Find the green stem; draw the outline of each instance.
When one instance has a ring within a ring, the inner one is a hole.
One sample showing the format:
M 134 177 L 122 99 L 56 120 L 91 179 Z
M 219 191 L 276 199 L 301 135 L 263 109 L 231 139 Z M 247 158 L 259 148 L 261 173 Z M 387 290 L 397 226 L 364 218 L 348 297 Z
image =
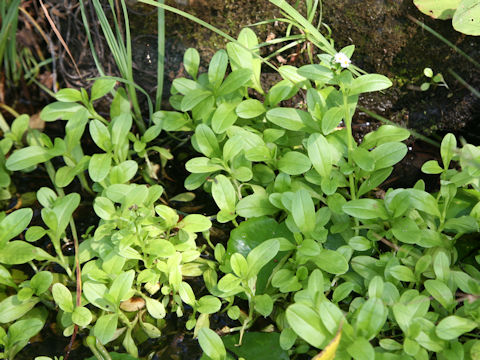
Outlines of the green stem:
M 165 10 L 160 7 L 157 10 L 157 29 L 158 33 L 157 38 L 158 38 L 157 63 L 157 85 L 156 96 L 155 111 L 159 111 L 161 108 L 161 104 L 163 91 L 164 69 L 165 42 Z M 159 3 L 164 4 L 164 0 L 159 0 Z
M 343 96 L 343 104 L 345 113 L 344 117 L 347 133 L 347 141 L 348 151 L 347 155 L 348 159 L 348 165 L 354 166 L 353 160 L 352 153 L 354 149 L 354 141 L 352 131 L 352 118 L 349 110 L 348 103 L 348 95 L 346 90 L 342 88 Z M 354 172 L 349 174 L 349 180 L 350 194 L 351 200 L 356 200 L 356 186 Z M 355 217 L 354 219 L 355 227 L 359 227 L 359 220 Z M 355 235 L 358 236 L 359 234 L 359 229 L 355 229 Z
M 347 154 L 348 164 L 352 166 L 354 165 L 353 162 L 352 153 L 354 149 L 354 141 L 352 131 L 352 120 L 349 109 L 348 104 L 348 96 L 347 92 L 343 89 L 343 96 L 344 116 L 345 124 L 347 132 L 347 142 L 348 152 Z M 349 176 L 350 193 L 352 201 L 356 199 L 356 194 L 354 174 L 352 172 Z

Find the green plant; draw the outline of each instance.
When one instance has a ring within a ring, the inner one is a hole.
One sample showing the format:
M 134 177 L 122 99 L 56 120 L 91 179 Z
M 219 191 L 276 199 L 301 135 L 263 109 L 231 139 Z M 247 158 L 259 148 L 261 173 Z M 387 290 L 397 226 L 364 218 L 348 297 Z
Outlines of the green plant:
M 260 77 L 251 53 L 236 44 L 229 44 L 226 52 L 221 50 L 213 57 L 206 74 L 197 75 L 196 68 L 186 69 L 194 79 L 175 79 L 172 89 L 171 105 L 182 113 L 162 112 L 157 115 L 167 119 L 189 116 L 186 126 L 195 129 L 191 145 L 204 156 L 192 158 L 185 165 L 191 174 L 185 181 L 185 187 L 190 190 L 202 187 L 211 194 L 219 209 L 216 219 L 220 222 L 232 222 L 236 228 L 232 231 L 226 248 L 221 244 L 215 245 L 215 257 L 225 275 L 220 277 L 211 270 L 205 280 L 210 293 L 228 302 L 227 314 L 238 321 L 239 341 L 259 317 L 267 317 L 280 332 L 279 345 L 291 356 L 324 348 L 334 339 L 341 326 L 341 338 L 335 358 L 427 358 L 434 353 L 441 357 L 461 351 L 468 352 L 475 342 L 465 340 L 464 333 L 475 335 L 479 320 L 478 313 L 479 276 L 475 266 L 459 264 L 457 246 L 463 235 L 478 232 L 478 168 L 468 167 L 462 157 L 478 159 L 478 148 L 468 144 L 460 152 L 461 171 L 450 168 L 450 163 L 458 157 L 455 138 L 450 134 L 444 138 L 441 148 L 443 167 L 431 161 L 424 165 L 424 172 L 441 174 L 441 190 L 433 195 L 426 192 L 422 180 L 410 189 L 391 189 L 377 199 L 374 191 L 391 173 L 394 167 L 407 153 L 406 145 L 401 142 L 411 135 L 407 130 L 386 125 L 367 135 L 360 145 L 353 140 L 351 121 L 360 93 L 386 89 L 391 83 L 382 75 L 370 74 L 354 77 L 349 68 L 340 66 L 330 54 L 319 55 L 320 63 L 301 67 L 286 66 L 278 69 L 284 79 L 267 91 L 263 102 L 250 96 Z M 201 340 L 200 344 L 210 359 L 226 359 L 223 346 L 212 332 L 203 332 L 209 341 Z M 300 91 L 306 91 L 306 102 L 297 108 L 280 107 L 281 101 L 289 99 Z M 258 42 L 252 30 L 244 29 L 237 40 L 245 47 L 255 48 Z M 243 314 L 234 297 L 248 300 L 248 305 Z M 341 50 L 349 59 L 352 55 L 353 46 Z M 232 71 L 224 80 L 224 75 L 229 63 Z M 343 120 L 345 128 L 337 128 Z
M 121 76 L 122 81 L 126 83 L 129 97 L 132 103 L 135 122 L 141 133 L 145 132 L 145 124 L 143 120 L 138 100 L 136 91 L 142 89 L 134 83 L 133 74 L 131 40 L 129 19 L 125 1 L 121 0 L 119 7 L 117 2 L 109 1 L 109 5 L 111 9 L 111 15 L 113 19 L 113 28 L 109 22 L 101 4 L 98 0 L 94 0 L 93 5 L 101 26 L 104 35 Z M 101 76 L 106 76 L 98 58 L 92 39 L 90 31 L 90 25 L 87 20 L 84 2 L 80 1 L 82 13 L 82 17 L 93 57 L 98 70 Z M 159 61 L 162 66 L 159 65 L 158 82 L 163 84 L 163 60 Z M 116 10 L 123 15 L 124 21 L 124 34 L 121 30 L 120 19 L 117 18 Z M 159 37 L 159 50 L 160 52 L 164 45 Z M 152 115 L 152 110 L 150 105 L 149 117 Z M 162 16 L 159 12 L 159 22 Z M 150 101 L 148 94 L 146 94 L 148 101 Z M 161 99 L 161 91 L 158 97 Z M 159 105 L 157 95 L 157 107 Z
M 88 332 L 85 342 L 98 360 L 138 357 L 138 347 L 148 338 L 161 338 L 168 312 L 187 317 L 186 328 L 200 342 L 204 360 L 245 359 L 287 359 L 308 356 L 318 359 L 425 359 L 476 358 L 479 349 L 480 295 L 479 255 L 468 253 L 466 236 L 478 233 L 480 217 L 480 147 L 465 143 L 460 149 L 453 134 L 446 134 L 439 149 L 442 161 L 426 161 L 421 170 L 440 177 L 440 191 L 431 195 L 419 179 L 413 188 L 379 189 L 408 151 L 403 141 L 410 136 L 410 131 L 387 124 L 366 135 L 360 144 L 353 139 L 352 120 L 360 94 L 387 89 L 392 83 L 382 74 L 363 74 L 350 63 L 355 48 L 351 45 L 336 52 L 332 44 L 292 7 L 282 1 L 271 0 L 289 14 L 291 22 L 307 32 L 306 39 L 327 52 L 317 56 L 317 63 L 299 67 L 283 66 L 278 69 L 283 79 L 267 90 L 262 83 L 258 39 L 253 31 L 245 28 L 236 39 L 214 55 L 205 74 L 199 73 L 199 52 L 190 48 L 183 58 L 189 77 L 174 80 L 170 102 L 175 111 L 152 111 L 152 125 L 141 134 L 132 132 L 133 116 L 126 90 L 116 89 L 108 119 L 97 113 L 92 103 L 114 89 L 117 78 L 101 78 L 94 82 L 90 94 L 85 90 L 63 89 L 56 94 L 57 101 L 45 107 L 40 115 L 46 122 L 65 120 L 65 136 L 53 138 L 29 127 L 28 115 L 17 116 L 0 141 L 0 185 L 7 189 L 11 173 L 45 169 L 53 187 L 42 187 L 36 192 L 42 223 L 29 226 L 34 212 L 28 208 L 0 214 L 0 342 L 4 357 L 11 360 L 44 325 L 49 312 L 58 310 L 57 323 L 66 337 Z M 192 131 L 191 146 L 202 155 L 186 161 L 188 190 L 205 189 L 219 208 L 216 215 L 184 214 L 160 202 L 164 189 L 155 182 L 154 160 L 163 163 L 172 157 L 159 139 L 161 132 Z M 83 198 L 101 220 L 79 238 L 73 216 Z M 233 226 L 227 243 L 212 243 L 209 232 L 213 220 Z M 210 315 L 225 314 L 237 325 L 212 331 Z M 93 155 L 85 155 L 81 140 L 87 130 L 97 148 Z M 65 255 L 62 248 L 72 238 L 76 255 Z M 65 193 L 72 182 L 77 182 L 82 193 Z M 109 352 L 108 348 L 120 349 L 120 343 L 129 355 Z M 40 239 L 52 245 L 48 253 L 40 245 Z M 140 173 L 149 185 L 134 182 Z M 284 101 L 295 99 L 296 107 L 286 107 Z M 190 278 L 201 278 L 206 287 L 200 286 Z M 54 263 L 63 269 L 55 272 Z
M 19 77 L 20 71 L 18 68 L 19 64 L 19 57 L 16 46 L 16 35 L 18 20 L 18 9 L 20 5 L 20 0 L 8 0 L 2 2 L 0 5 L 0 18 L 2 18 L 0 32 L 0 63 L 3 63 L 6 76 L 11 80 L 16 83 Z
M 150 156 L 158 154 L 161 162 L 171 158 L 170 154 L 158 145 L 157 137 L 162 129 L 159 125 L 153 125 L 141 136 L 131 134 L 132 120 L 130 104 L 123 89 L 117 89 L 111 108 L 109 122 L 95 111 L 92 102 L 108 93 L 115 86 L 115 80 L 99 79 L 93 84 L 90 96 L 85 90 L 63 89 L 56 94 L 57 101 L 45 107 L 40 115 L 44 121 L 66 120 L 65 137 L 52 140 L 45 134 L 29 128 L 29 118 L 25 115 L 19 116 L 1 141 L 2 154 L 7 158 L 2 167 L 2 178 L 8 180 L 10 173 L 17 171 L 29 172 L 43 164 L 54 188 L 42 187 L 37 191 L 36 198 L 42 207 L 41 215 L 44 225 L 28 226 L 32 218 L 32 209 L 19 209 L 7 215 L 3 211 L 0 223 L 0 323 L 6 325 L 7 331 L 1 326 L 0 341 L 6 358 L 11 360 L 44 325 L 48 312 L 43 304 L 52 309 L 52 301 L 60 308 L 59 323 L 65 336 L 73 335 L 78 331 L 90 331 L 103 345 L 121 336 L 123 345 L 131 355 L 137 356 L 137 341 L 159 337 L 164 323 L 162 319 L 169 310 L 181 316 L 184 312 L 183 301 L 193 307 L 187 327 L 193 330 L 198 320 L 205 321 L 205 316 L 220 309 L 220 300 L 210 295 L 195 296 L 189 284 L 183 280 L 183 276 L 198 277 L 207 269 L 215 266 L 213 262 L 199 257 L 203 249 L 196 244 L 196 233 L 207 231 L 212 223 L 205 216 L 194 214 L 180 218 L 176 211 L 165 205 L 155 205 L 164 190 L 160 185 L 147 186 L 130 183 L 140 169 L 147 180 L 152 173 Z M 94 196 L 93 209 L 101 220 L 93 234 L 86 234 L 80 245 L 73 216 L 82 199 L 79 193 L 65 193 L 64 188 L 71 184 L 76 177 L 86 193 Z M 84 155 L 81 139 L 87 126 L 91 137 L 100 150 L 91 156 Z M 75 246 L 75 257 L 64 255 L 63 246 L 71 237 Z M 55 255 L 48 253 L 34 243 L 47 237 Z M 23 264 L 29 265 L 34 276 L 30 277 L 14 267 Z M 65 274 L 52 271 L 50 266 L 55 263 L 62 267 Z M 51 161 L 60 157 L 65 165 L 56 168 Z M 27 227 L 23 240 L 14 240 Z M 25 133 L 27 145 L 22 142 Z
M 468 35 L 480 35 L 480 24 L 479 20 L 480 10 L 480 3 L 476 0 L 445 0 L 441 1 L 423 0 L 414 0 L 415 6 L 423 13 L 432 17 L 432 18 L 445 20 L 448 19 L 452 19 L 452 24 L 455 30 Z
M 427 67 L 428 68 L 425 68 L 423 72 L 426 77 L 430 79 L 430 81 L 429 82 L 425 82 L 421 84 L 420 89 L 423 91 L 427 91 L 432 85 L 437 86 L 442 86 L 448 88 L 448 86 L 445 81 L 443 76 L 441 73 L 437 73 L 435 76 L 432 69 Z

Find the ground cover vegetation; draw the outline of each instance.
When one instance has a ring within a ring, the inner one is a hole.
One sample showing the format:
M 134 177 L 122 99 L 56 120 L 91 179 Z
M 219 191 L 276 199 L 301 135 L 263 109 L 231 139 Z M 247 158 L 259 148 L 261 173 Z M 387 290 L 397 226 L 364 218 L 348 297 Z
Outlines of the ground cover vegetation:
M 139 88 L 131 77 L 129 38 L 102 17 L 102 28 L 116 57 L 122 78 L 103 76 L 95 80 L 90 90 L 65 88 L 39 114 L 46 123 L 61 122 L 62 134 L 53 137 L 29 126 L 29 115 L 20 115 L 10 124 L 2 124 L 3 137 L 0 141 L 0 188 L 3 199 L 9 199 L 12 180 L 17 174 L 45 171 L 51 183 L 35 192 L 38 205 L 0 212 L 0 356 L 12 360 L 53 318 L 65 337 L 81 338 L 93 354 L 92 360 L 153 358 L 154 353 L 141 355 L 143 344 L 166 335 L 169 320 L 183 319 L 188 336 L 198 339 L 204 359 L 403 359 L 480 359 L 480 275 L 478 254 L 469 252 L 468 242 L 477 241 L 480 217 L 480 147 L 458 141 L 452 133 L 444 136 L 439 149 L 441 159 L 424 162 L 422 172 L 439 177 L 438 192 L 427 193 L 423 179 L 410 188 L 380 189 L 407 152 L 404 141 L 412 134 L 406 129 L 386 124 L 367 134 L 359 144 L 353 137 L 352 121 L 360 94 L 386 90 L 392 83 L 381 74 L 367 74 L 355 66 L 354 45 L 336 51 L 334 42 L 320 34 L 321 21 L 314 22 L 319 1 L 306 1 L 306 18 L 284 0 L 269 0 L 283 10 L 283 20 L 290 25 L 284 41 L 304 42 L 318 50 L 318 56 L 310 56 L 311 64 L 298 67 L 287 65 L 276 68 L 282 79 L 268 89 L 262 84 L 261 72 L 268 60 L 260 56 L 261 45 L 252 29 L 246 27 L 210 60 L 205 72 L 201 72 L 199 52 L 187 49 L 183 61 L 187 76 L 173 80 L 169 109 L 160 109 L 161 91 L 144 116 L 135 95 Z M 184 181 L 185 190 L 205 193 L 218 209 L 216 214 L 185 213 L 175 209 L 165 200 L 172 196 L 157 182 L 155 166 L 171 163 L 183 166 L 163 145 L 161 138 L 183 139 L 189 133 L 193 155 L 184 165 L 189 174 Z M 79 234 L 74 214 L 82 203 L 100 219 L 96 224 Z M 213 239 L 209 232 L 215 223 L 231 230 L 224 242 Z M 96 111 L 97 100 L 112 96 L 108 115 Z M 140 0 L 158 7 L 159 24 L 165 10 L 182 13 L 160 2 Z M 229 324 L 218 328 L 214 317 L 223 317 Z M 84 144 L 86 136 L 94 143 L 94 152 Z M 290 99 L 301 99 L 296 106 L 284 106 Z M 51 359 L 44 354 L 29 354 L 39 360 Z M 104 12 L 98 1 L 94 1 L 98 14 Z M 74 250 L 71 254 L 64 249 L 72 242 Z

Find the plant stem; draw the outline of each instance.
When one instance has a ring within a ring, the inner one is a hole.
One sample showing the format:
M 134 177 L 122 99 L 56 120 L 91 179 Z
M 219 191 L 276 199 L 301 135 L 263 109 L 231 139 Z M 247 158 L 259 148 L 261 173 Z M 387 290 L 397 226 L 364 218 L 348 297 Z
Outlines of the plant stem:
M 159 111 L 161 108 L 161 104 L 163 91 L 164 69 L 165 42 L 165 10 L 160 7 L 157 10 L 157 29 L 158 33 L 157 56 L 157 83 L 156 96 L 155 111 Z M 159 4 L 164 4 L 164 0 L 159 0 Z

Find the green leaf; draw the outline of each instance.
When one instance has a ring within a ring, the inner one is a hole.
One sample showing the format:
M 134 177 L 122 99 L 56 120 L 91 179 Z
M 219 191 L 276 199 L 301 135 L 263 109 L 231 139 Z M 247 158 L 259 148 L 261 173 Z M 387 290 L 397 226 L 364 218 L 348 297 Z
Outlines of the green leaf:
M 301 67 L 297 70 L 298 74 L 310 80 L 326 83 L 334 79 L 334 74 L 332 70 L 327 67 L 320 65 L 315 64 L 306 65 Z
M 348 262 L 345 258 L 340 252 L 332 250 L 327 249 L 323 249 L 320 254 L 316 256 L 314 260 L 316 265 L 321 269 L 329 273 L 336 274 L 342 274 L 347 272 L 349 268 Z
M 371 155 L 369 151 L 363 148 L 359 147 L 356 147 L 352 153 L 352 157 L 355 162 L 355 164 L 359 166 L 362 170 L 369 172 L 373 171 L 375 167 L 375 158 Z
M 0 255 L 0 263 L 12 265 L 16 265 L 23 264 L 35 259 L 42 260 L 46 259 L 44 255 L 45 254 L 49 255 L 45 251 L 30 244 L 24 241 L 10 241 L 1 248 Z M 53 259 L 50 255 L 47 260 L 51 260 Z
M 123 144 L 127 141 L 128 135 L 133 123 L 132 115 L 129 111 L 129 113 L 123 113 L 119 115 L 112 119 L 111 126 L 111 140 L 114 145 L 119 145 Z
M 222 339 L 227 349 L 240 358 L 249 359 L 276 360 L 289 360 L 290 358 L 287 351 L 278 346 L 281 343 L 280 334 L 276 332 L 264 333 L 266 332 L 245 332 L 240 346 L 238 346 L 239 342 L 239 334 L 225 336 Z M 292 330 L 289 327 L 288 330 Z
M 324 135 L 327 135 L 333 132 L 342 120 L 344 116 L 344 108 L 340 107 L 331 107 L 331 108 L 327 110 L 322 119 L 321 125 L 322 127 L 322 131 Z
M 184 54 L 183 61 L 185 69 L 190 76 L 195 79 L 197 78 L 198 70 L 200 62 L 200 57 L 198 51 L 194 48 L 188 48 L 185 52 Z
M 397 265 L 389 268 L 389 271 L 392 276 L 398 280 L 408 282 L 415 282 L 416 280 L 412 270 L 409 267 L 401 265 Z
M 74 89 L 70 88 L 63 88 L 65 89 L 60 89 L 55 95 L 56 100 L 62 102 L 77 102 L 82 100 L 82 96 L 79 90 Z
M 263 90 L 260 82 L 261 68 L 262 62 L 260 58 L 253 56 L 252 52 L 258 54 L 259 53 L 258 46 L 258 39 L 255 33 L 249 28 L 245 28 L 240 31 L 238 38 L 238 44 L 234 43 L 228 43 L 226 47 L 229 56 L 232 69 L 233 70 L 240 68 L 252 69 L 251 82 L 251 86 L 260 93 L 263 94 Z
M 201 313 L 204 314 L 213 314 L 219 311 L 221 307 L 221 301 L 216 297 L 210 295 L 206 295 L 202 297 L 197 301 L 197 303 L 196 310 Z
M 73 323 L 79 325 L 80 327 L 84 327 L 88 325 L 89 325 L 92 320 L 92 316 L 91 311 L 86 308 L 81 306 L 79 307 L 75 307 L 75 308 L 72 314 L 72 319 Z
M 263 114 L 266 110 L 263 104 L 259 101 L 255 99 L 247 99 L 249 100 L 245 100 L 239 104 L 236 108 L 236 113 L 240 118 L 249 119 L 257 117 Z
M 193 80 L 184 78 L 178 78 L 173 80 L 172 84 L 174 89 L 175 89 L 180 93 L 185 95 L 190 92 L 194 90 L 205 90 L 205 88 L 199 83 Z M 174 114 L 171 112 L 162 112 L 163 114 L 167 113 L 171 113 L 168 115 L 170 115 Z
M 35 290 L 35 295 L 40 295 L 46 292 L 49 288 L 53 280 L 53 276 L 51 272 L 47 271 L 40 271 L 31 278 L 30 284 L 31 288 Z
M 279 242 L 275 239 L 271 239 L 262 243 L 250 251 L 246 259 L 248 264 L 248 278 L 250 278 L 258 275 L 261 269 L 277 255 L 280 246 Z
M 112 158 L 111 154 L 107 153 L 100 154 L 96 152 L 90 159 L 88 169 L 90 177 L 93 181 L 99 182 L 105 179 L 110 171 Z
M 267 217 L 252 218 L 243 222 L 231 232 L 227 247 L 227 257 L 237 252 L 247 257 L 250 251 L 267 240 L 280 237 L 291 238 L 292 234 L 286 227 L 284 223 L 278 224 L 274 219 Z M 262 268 L 257 277 L 256 290 L 257 295 L 263 293 L 265 287 L 274 267 L 276 266 L 275 260 L 281 259 L 282 253 L 279 253 L 275 258 Z
M 29 208 L 25 208 L 16 210 L 5 217 L 0 221 L 0 248 L 8 241 L 14 238 L 22 232 L 28 225 L 33 217 L 33 210 Z
M 166 315 L 166 311 L 164 305 L 159 301 L 158 300 L 147 297 L 148 298 L 145 298 L 146 302 L 146 306 L 149 314 L 156 319 L 161 319 L 165 317 Z
M 237 195 L 233 186 L 229 179 L 223 175 L 217 175 L 212 185 L 212 195 L 219 209 L 225 212 L 229 213 L 229 215 L 219 219 L 217 215 L 217 220 L 220 222 L 225 222 L 229 221 L 235 217 L 235 207 L 237 199 Z
M 348 346 L 347 351 L 349 355 L 353 357 L 353 359 L 358 360 L 373 360 L 375 357 L 375 352 L 373 347 L 368 340 L 362 337 L 356 339 L 353 343 Z
M 362 75 L 358 77 L 353 80 L 349 87 L 349 95 L 353 95 L 368 92 L 372 92 L 382 90 L 392 86 L 392 82 L 386 77 L 382 75 L 378 74 L 368 74 L 366 75 Z
M 271 122 L 279 126 L 288 130 L 296 131 L 305 130 L 305 123 L 312 121 L 310 115 L 306 112 L 297 109 L 291 108 L 284 108 L 278 107 L 268 111 L 266 114 L 267 119 Z
M 92 138 L 96 145 L 105 151 L 109 151 L 112 145 L 110 133 L 107 127 L 97 119 L 92 119 L 89 124 L 89 131 Z
M 130 298 L 133 294 L 132 286 L 135 275 L 135 270 L 128 270 L 130 271 L 123 272 L 115 278 L 108 292 L 116 302 L 117 304 Z
M 115 332 L 117 328 L 118 318 L 118 314 L 107 314 L 100 316 L 97 320 L 93 329 L 93 335 L 104 345 L 113 339 Z
M 451 218 L 446 221 L 444 225 L 444 228 L 455 232 L 461 234 L 478 232 L 479 228 L 478 221 L 474 217 L 470 216 L 463 216 L 456 218 Z
M 175 254 L 175 246 L 170 242 L 164 239 L 156 238 L 157 239 L 152 239 L 149 243 L 145 248 L 145 253 L 152 255 L 156 257 L 168 258 Z
M 330 336 L 328 332 L 323 325 L 319 316 L 316 312 L 306 305 L 302 303 L 294 303 L 287 308 L 286 315 L 287 320 L 290 326 L 297 334 L 311 345 L 320 349 L 325 343 L 327 336 Z
M 405 243 L 411 244 L 415 244 L 419 242 L 422 235 L 422 231 L 419 228 L 415 221 L 409 218 L 403 218 L 396 220 L 393 224 L 392 232 L 395 237 L 399 240 Z
M 77 193 L 71 193 L 63 197 L 56 199 L 54 205 L 53 210 L 56 216 L 57 222 L 57 232 L 59 236 L 65 230 L 71 219 L 73 213 L 79 205 L 80 201 L 80 195 Z
M 348 297 L 353 290 L 355 286 L 352 282 L 346 282 L 341 284 L 336 287 L 333 293 L 332 300 L 335 303 L 337 303 Z
M 293 198 L 291 212 L 296 225 L 302 232 L 308 234 L 314 231 L 316 224 L 316 220 L 315 209 L 313 201 L 308 191 L 304 189 L 299 189 L 295 194 Z
M 384 205 L 382 201 L 375 199 L 359 199 L 357 200 L 352 200 L 343 205 L 342 210 L 349 215 L 356 217 L 360 219 L 374 219 L 379 218 L 384 219 L 388 219 L 388 215 Z
M 304 87 L 307 80 L 307 78 L 299 74 L 298 70 L 299 69 L 295 67 L 290 65 L 285 65 L 278 68 L 279 73 L 285 80 L 289 81 L 299 87 Z
M 440 19 L 444 20 L 447 19 L 451 19 L 461 1 L 462 0 L 414 0 L 415 6 L 423 13 L 435 19 Z
M 443 138 L 440 149 L 443 164 L 445 169 L 448 169 L 451 160 L 455 154 L 455 152 L 457 148 L 457 143 L 456 139 L 454 135 L 450 133 L 449 133 Z
M 242 280 L 233 274 L 229 273 L 224 276 L 218 281 L 218 289 L 230 296 L 234 295 L 240 292 L 243 292 L 243 288 L 240 285 L 242 281 Z
M 223 133 L 237 121 L 237 115 L 235 111 L 236 105 L 235 103 L 221 103 L 217 108 L 213 114 L 211 122 L 212 128 L 215 133 L 219 134 Z
M 302 174 L 306 172 L 310 169 L 312 165 L 309 158 L 305 155 L 299 152 L 295 151 L 289 151 L 282 157 L 278 160 L 277 165 L 278 169 L 289 175 L 298 175 Z
M 189 92 L 184 96 L 181 102 L 181 110 L 184 112 L 191 110 L 197 105 L 207 98 L 212 95 L 211 91 L 203 89 L 197 89 Z
M 212 360 L 226 360 L 226 351 L 223 343 L 221 339 L 215 332 L 208 328 L 204 328 L 199 329 L 198 336 L 198 340 L 201 347 L 205 354 Z
M 137 172 L 138 168 L 138 163 L 133 160 L 126 160 L 115 166 L 110 169 L 109 178 L 111 184 L 117 184 L 126 183 L 134 177 Z
M 235 275 L 236 275 L 240 278 L 247 279 L 248 271 L 248 264 L 245 258 L 242 254 L 238 253 L 235 253 L 231 256 L 230 261 L 230 265 Z
M 382 300 L 374 297 L 368 299 L 360 308 L 355 322 L 355 326 L 358 335 L 362 336 L 369 340 L 370 340 L 376 336 L 382 328 L 387 318 L 388 311 L 384 304 Z
M 222 166 L 217 164 L 213 162 L 209 159 L 205 157 L 198 157 L 191 159 L 186 162 L 185 167 L 189 172 L 194 173 L 207 173 L 221 170 L 224 168 Z
M 383 125 L 376 130 L 365 135 L 365 136 L 360 146 L 365 149 L 370 149 L 385 143 L 394 142 L 398 142 L 402 141 L 406 139 L 410 136 L 410 132 L 406 129 L 398 126 L 390 125 Z
M 377 187 L 385 181 L 390 175 L 393 169 L 393 167 L 389 167 L 383 169 L 372 172 L 368 178 L 362 183 L 359 189 L 357 194 L 359 197 L 363 195 Z
M 54 102 L 44 107 L 40 114 L 40 118 L 46 122 L 53 121 L 60 119 L 68 120 L 70 118 L 76 113 L 81 110 L 86 108 L 81 105 L 74 102 Z
M 274 85 L 269 91 L 266 97 L 266 104 L 271 107 L 278 105 L 281 101 L 286 100 L 292 97 L 298 92 L 298 88 L 288 80 L 282 80 Z
M 372 245 L 370 241 L 366 238 L 362 236 L 355 236 L 348 240 L 348 245 L 353 249 L 357 251 L 365 251 L 371 248 Z
M 308 155 L 311 161 L 314 168 L 321 176 L 325 178 L 329 178 L 332 168 L 334 161 L 334 156 L 333 151 L 331 146 L 323 135 L 316 133 L 311 135 L 308 139 L 307 146 Z
M 107 220 L 111 220 L 113 216 L 115 213 L 115 207 L 113 203 L 110 199 L 103 197 L 99 196 L 95 198 L 93 206 L 95 213 L 102 219 Z
M 209 82 L 213 87 L 215 90 L 220 86 L 224 79 L 226 71 L 228 64 L 228 56 L 225 50 L 221 49 L 215 53 L 211 60 L 209 64 L 208 72 L 208 76 Z
M 207 157 L 211 158 L 212 157 L 220 157 L 221 153 L 217 139 L 213 131 L 208 126 L 204 124 L 199 124 L 195 130 L 195 140 L 198 147 L 201 153 L 202 153 Z
M 98 99 L 104 96 L 108 93 L 114 88 L 116 84 L 116 80 L 112 79 L 100 78 L 96 80 L 95 81 L 91 89 L 91 101 L 97 100 Z
M 113 99 L 110 109 L 110 118 L 114 118 L 122 113 L 127 113 L 131 111 L 131 107 L 130 100 L 125 90 L 126 89 L 119 87 L 121 88 L 118 88 Z
M 264 295 L 256 295 L 254 298 L 254 306 L 255 310 L 263 316 L 266 317 L 270 315 L 273 309 L 273 301 L 271 297 L 267 294 L 262 294 Z
M 449 308 L 454 301 L 453 295 L 451 291 L 446 284 L 439 280 L 426 280 L 424 284 L 426 290 L 445 308 Z
M 67 287 L 60 283 L 55 283 L 52 287 L 52 294 L 54 299 L 57 304 L 63 311 L 71 313 L 74 309 L 73 299 L 71 294 Z
M 249 195 L 243 198 L 237 203 L 236 210 L 237 214 L 245 218 L 258 217 L 266 215 L 272 215 L 278 211 L 276 207 L 271 204 L 266 193 L 254 193 L 256 194 Z
M 105 295 L 106 295 L 108 291 L 107 287 L 103 284 L 90 281 L 84 283 L 83 289 L 83 293 L 89 302 L 95 306 L 103 310 L 109 311 L 113 311 L 113 304 L 105 299 Z
M 416 189 L 407 189 L 403 191 L 405 192 L 409 202 L 412 206 L 416 209 L 435 216 L 440 217 L 440 212 L 438 207 L 437 200 L 430 194 L 424 191 Z
M 240 68 L 240 69 L 232 71 L 227 77 L 220 87 L 217 92 L 219 94 L 226 95 L 231 93 L 239 89 L 245 85 L 250 79 L 252 75 L 252 71 L 247 68 Z
M 462 0 L 458 6 L 453 17 L 452 22 L 454 29 L 465 34 L 477 36 L 480 35 L 480 23 L 479 19 L 480 13 L 480 5 L 477 0 Z
M 433 265 L 434 272 L 438 280 L 442 280 L 445 284 L 450 278 L 450 261 L 448 257 L 443 251 L 439 251 L 439 252 L 435 254 L 434 258 Z
M 380 145 L 370 152 L 371 156 L 375 161 L 375 170 L 386 168 L 394 165 L 403 159 L 406 154 L 408 150 L 406 145 L 402 143 L 398 142 L 389 142 Z
M 445 318 L 440 321 L 435 330 L 438 337 L 445 340 L 453 340 L 457 338 L 463 334 L 471 331 L 477 328 L 477 323 L 469 319 L 461 317 L 454 315 L 452 315 Z
M 20 318 L 28 312 L 38 303 L 40 299 L 36 297 L 31 297 L 27 299 L 23 300 L 19 300 L 17 295 L 13 295 L 3 299 L 0 303 L 0 323 L 9 323 L 16 320 Z
M 53 157 L 50 151 L 45 148 L 41 146 L 34 145 L 32 146 L 25 147 L 15 151 L 13 153 L 7 160 L 5 165 L 8 170 L 13 171 L 20 171 L 47 161 Z
M 148 143 L 152 141 L 158 137 L 162 130 L 162 127 L 158 125 L 152 125 L 154 126 L 150 126 L 141 137 L 141 141 L 145 143 Z
M 206 217 L 202 215 L 198 214 L 191 214 L 186 216 L 183 220 L 179 222 L 177 226 L 182 229 L 188 232 L 201 232 L 209 230 L 212 225 L 211 221 Z
M 55 182 L 56 186 L 61 187 L 65 187 L 69 185 L 73 180 L 77 174 L 74 167 L 66 166 L 65 166 L 58 169 L 55 174 Z
M 191 306 L 194 306 L 196 299 L 191 286 L 187 283 L 183 281 L 180 283 L 179 290 L 179 294 L 183 302 Z
M 443 170 L 439 165 L 437 160 L 429 160 L 422 165 L 421 171 L 426 174 L 439 174 L 443 172 Z
M 17 321 L 8 327 L 8 342 L 11 348 L 14 348 L 14 344 L 15 345 L 25 346 L 29 339 L 36 335 L 43 327 L 45 322 L 38 318 L 31 318 Z M 22 344 L 22 342 L 26 342 Z

